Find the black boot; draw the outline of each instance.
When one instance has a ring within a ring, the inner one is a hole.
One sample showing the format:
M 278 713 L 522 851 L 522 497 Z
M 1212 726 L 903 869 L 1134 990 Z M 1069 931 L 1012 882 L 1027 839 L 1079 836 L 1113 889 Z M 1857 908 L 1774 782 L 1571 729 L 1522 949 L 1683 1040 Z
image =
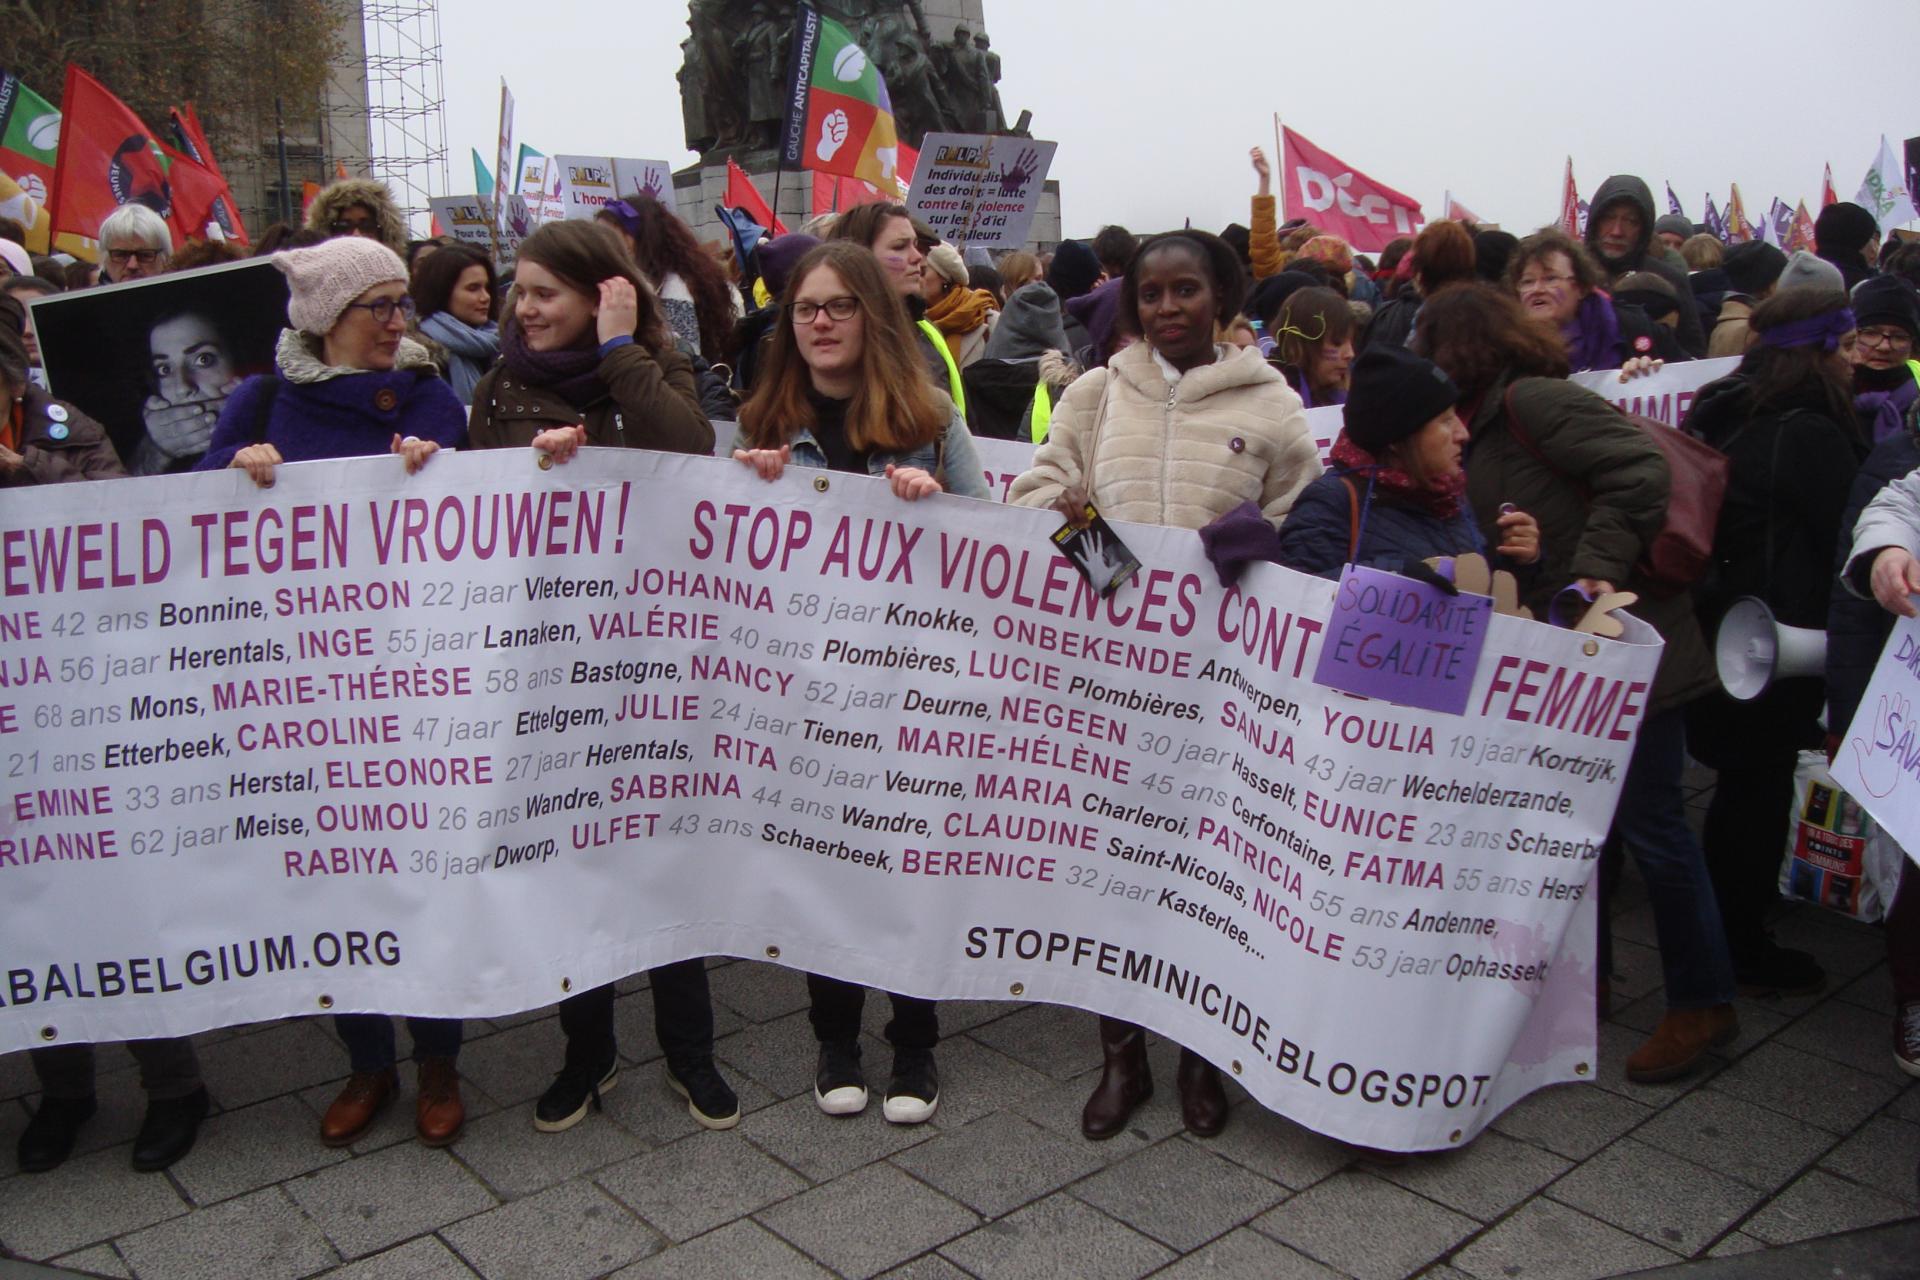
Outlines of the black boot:
M 1228 1114 L 1228 1103 L 1218 1070 L 1209 1061 L 1183 1046 L 1178 1071 L 1178 1081 L 1183 1120 L 1189 1132 L 1201 1137 L 1214 1137 L 1224 1128 Z
M 58 1167 L 71 1153 L 78 1132 L 84 1123 L 96 1113 L 96 1099 L 90 1095 L 80 1099 L 44 1098 L 18 1141 L 17 1156 L 19 1171 L 26 1173 L 48 1172 Z
M 1121 1132 L 1136 1107 L 1151 1097 L 1153 1089 L 1143 1027 L 1102 1015 L 1099 1022 L 1104 1064 L 1101 1079 L 1083 1109 L 1082 1132 L 1087 1139 L 1098 1141 L 1108 1139 Z
M 183 1097 L 175 1099 L 150 1099 L 146 1115 L 133 1147 L 132 1166 L 136 1172 L 155 1172 L 164 1170 L 189 1152 L 194 1144 L 200 1123 L 208 1113 L 210 1101 L 204 1086 Z

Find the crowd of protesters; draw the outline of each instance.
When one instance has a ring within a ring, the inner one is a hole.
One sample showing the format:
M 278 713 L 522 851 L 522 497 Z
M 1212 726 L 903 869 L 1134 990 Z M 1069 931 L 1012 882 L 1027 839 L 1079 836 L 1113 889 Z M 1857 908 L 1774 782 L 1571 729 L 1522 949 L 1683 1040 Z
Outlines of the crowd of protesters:
M 266 487 L 281 462 L 395 453 L 417 471 L 441 448 L 535 448 L 564 464 L 584 445 L 707 454 L 730 438 L 733 458 L 768 480 L 794 466 L 876 475 L 904 502 L 941 492 L 985 498 L 974 438 L 1023 439 L 1038 447 L 1010 502 L 1194 530 L 1224 579 L 1259 559 L 1330 577 L 1352 563 L 1419 576 L 1426 559 L 1477 552 L 1512 572 L 1537 617 L 1569 589 L 1593 599 L 1624 588 L 1666 644 L 1597 880 L 1603 926 L 1597 1007 L 1610 999 L 1606 899 L 1627 853 L 1647 885 L 1663 969 L 1667 1014 L 1624 1062 L 1636 1082 L 1676 1080 L 1738 1033 L 1735 994 L 1807 994 L 1826 981 L 1817 962 L 1769 933 L 1798 753 L 1829 744 L 1852 716 L 1890 625 L 1920 589 L 1920 244 L 1885 243 L 1866 209 L 1840 202 L 1820 212 L 1813 253 L 1721 241 L 1656 208 L 1641 178 L 1612 176 L 1596 190 L 1583 237 L 1551 227 L 1523 236 L 1441 220 L 1370 258 L 1305 222 L 1278 223 L 1267 159 L 1256 148 L 1249 224 L 1136 237 L 1118 225 L 1032 253 L 974 254 L 941 242 L 899 204 L 871 203 L 753 245 L 702 245 L 672 210 L 642 194 L 533 232 L 505 279 L 488 255 L 452 242 L 416 239 L 383 185 L 353 179 L 320 192 L 301 227 L 269 227 L 257 248 L 284 272 L 291 296 L 270 375 L 210 379 L 188 406 L 161 399 L 143 425 L 158 454 L 120 458 L 107 427 L 42 389 L 26 301 L 240 258 L 232 243 L 175 244 L 163 220 L 126 204 L 100 227 L 98 265 L 24 253 L 21 228 L 0 224 L 0 486 L 63 483 L 163 470 L 238 468 Z M 1690 588 L 1651 579 L 1644 553 L 1671 500 L 1669 463 L 1647 435 L 1569 374 L 1618 369 L 1623 380 L 1707 355 L 1740 357 L 1736 372 L 1703 388 L 1682 428 L 1725 454 L 1731 471 L 1711 569 Z M 703 962 L 693 959 L 650 972 L 665 1083 L 709 1129 L 740 1122 L 739 1098 L 713 1061 L 714 1018 Z M 1782 680 L 1754 702 L 1737 702 L 1718 686 L 1708 648 L 1721 614 L 1740 597 L 1760 596 L 1784 624 L 1830 631 L 1828 676 Z M 532 1116 L 543 1133 L 581 1123 L 620 1077 L 610 985 L 562 1002 L 560 1067 Z M 132 1154 L 136 1169 L 161 1170 L 188 1151 L 210 1103 L 189 1041 L 131 1041 L 150 1104 Z M 319 1127 L 327 1145 L 353 1143 L 401 1090 L 394 1021 L 378 1014 L 336 1017 L 350 1073 Z M 57 1167 L 95 1108 L 93 1046 L 34 1049 L 42 1099 L 17 1148 L 22 1171 Z M 865 989 L 809 975 L 819 1109 L 846 1117 L 869 1103 L 859 1038 Z M 893 1051 L 881 1110 L 895 1124 L 923 1123 L 939 1106 L 937 1004 L 896 992 L 884 1034 Z M 420 1141 L 443 1146 L 462 1132 L 458 1020 L 408 1018 Z M 1896 1061 L 1920 1077 L 1920 873 L 1909 867 L 1887 916 Z M 1117 1135 L 1152 1088 L 1142 1028 L 1102 1018 L 1103 1070 L 1081 1117 L 1089 1140 Z M 1227 1101 L 1214 1065 L 1183 1050 L 1177 1077 L 1186 1127 L 1208 1137 L 1228 1123 Z M 1689 755 L 1720 773 L 1701 837 L 1687 824 L 1680 781 Z M 1305 409 L 1339 405 L 1345 425 L 1324 464 L 1306 427 Z

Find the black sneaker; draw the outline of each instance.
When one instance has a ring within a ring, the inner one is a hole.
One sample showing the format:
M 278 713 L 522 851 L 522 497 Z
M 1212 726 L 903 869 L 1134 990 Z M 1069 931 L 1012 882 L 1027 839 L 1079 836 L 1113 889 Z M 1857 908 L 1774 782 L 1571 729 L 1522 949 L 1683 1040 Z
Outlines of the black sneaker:
M 1796 997 L 1816 994 L 1825 987 L 1825 972 L 1809 953 L 1779 946 L 1769 940 L 1764 946 L 1748 954 L 1735 957 L 1735 975 L 1740 994 L 1751 997 Z
M 816 1077 L 815 1098 L 820 1110 L 829 1115 L 853 1115 L 863 1111 L 868 1101 L 868 1092 L 861 1064 L 861 1051 L 857 1041 L 838 1041 L 821 1043 Z
M 893 1071 L 883 1106 L 883 1115 L 887 1121 L 897 1124 L 920 1124 L 931 1118 L 938 1105 L 939 1088 L 937 1067 L 931 1049 L 896 1049 Z
M 131 1157 L 132 1168 L 139 1172 L 156 1172 L 166 1169 L 188 1153 L 194 1144 L 199 1126 L 208 1113 L 211 1104 L 208 1093 L 204 1086 L 183 1097 L 174 1099 L 150 1099 L 142 1125 L 135 1139 Z
M 18 1140 L 17 1151 L 18 1169 L 24 1173 L 41 1173 L 56 1169 L 71 1153 L 79 1130 L 96 1112 L 96 1099 L 90 1095 L 82 1099 L 43 1098 L 42 1102 Z
M 678 1070 L 670 1064 L 665 1069 L 665 1081 L 671 1089 L 687 1100 L 689 1113 L 702 1127 L 712 1130 L 725 1130 L 736 1126 L 741 1118 L 737 1095 L 716 1069 L 712 1059 L 707 1058 Z
M 590 1107 L 600 1108 L 602 1094 L 612 1091 L 619 1073 L 618 1057 L 614 1055 L 603 1069 L 570 1063 L 562 1069 L 537 1102 L 534 1119 L 535 1130 L 551 1133 L 565 1131 L 582 1120 Z

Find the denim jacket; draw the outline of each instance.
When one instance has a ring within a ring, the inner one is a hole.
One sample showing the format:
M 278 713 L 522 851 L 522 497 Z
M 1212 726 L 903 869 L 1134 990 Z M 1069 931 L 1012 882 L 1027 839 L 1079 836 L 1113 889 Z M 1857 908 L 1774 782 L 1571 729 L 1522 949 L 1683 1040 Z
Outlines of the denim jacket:
M 875 452 L 868 454 L 868 471 L 875 476 L 884 476 L 887 465 L 921 468 L 931 474 L 937 474 L 937 465 L 943 462 L 945 470 L 943 483 L 946 492 L 959 496 L 982 499 L 992 498 L 983 466 L 964 418 L 956 408 L 952 413 L 944 438 L 944 459 L 938 459 L 935 442 L 897 454 Z M 829 467 L 827 456 L 810 431 L 802 428 L 789 439 L 792 465 L 824 469 Z M 743 436 L 736 436 L 735 449 L 751 448 Z

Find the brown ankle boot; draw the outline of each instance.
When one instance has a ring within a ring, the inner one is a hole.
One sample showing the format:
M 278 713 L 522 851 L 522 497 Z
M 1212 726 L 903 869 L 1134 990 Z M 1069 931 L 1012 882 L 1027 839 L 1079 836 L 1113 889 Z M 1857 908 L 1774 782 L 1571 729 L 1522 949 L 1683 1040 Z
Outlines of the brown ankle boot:
M 1218 1070 L 1203 1057 L 1183 1047 L 1178 1070 L 1178 1082 L 1183 1120 L 1189 1132 L 1201 1137 L 1215 1137 L 1224 1127 L 1228 1114 L 1228 1103 Z
M 1709 1048 L 1728 1044 L 1740 1034 L 1737 1015 L 1731 1003 L 1702 1009 L 1670 1009 L 1649 1038 L 1626 1059 L 1625 1074 L 1628 1080 L 1637 1083 L 1660 1083 L 1680 1078 L 1694 1069 Z
M 321 1129 L 321 1141 L 329 1147 L 346 1146 L 360 1137 L 397 1093 L 397 1073 L 393 1066 L 374 1071 L 355 1072 L 325 1113 Z
M 1086 1139 L 1098 1141 L 1113 1137 L 1123 1129 L 1133 1110 L 1152 1096 L 1153 1089 L 1143 1027 L 1102 1015 L 1099 1022 L 1104 1061 L 1101 1078 L 1083 1110 L 1082 1131 Z
M 459 1076 L 452 1057 L 430 1057 L 422 1060 L 419 1067 L 419 1085 L 416 1109 L 416 1126 L 419 1140 L 428 1147 L 444 1147 L 454 1142 L 462 1131 L 465 1115 L 459 1088 Z

